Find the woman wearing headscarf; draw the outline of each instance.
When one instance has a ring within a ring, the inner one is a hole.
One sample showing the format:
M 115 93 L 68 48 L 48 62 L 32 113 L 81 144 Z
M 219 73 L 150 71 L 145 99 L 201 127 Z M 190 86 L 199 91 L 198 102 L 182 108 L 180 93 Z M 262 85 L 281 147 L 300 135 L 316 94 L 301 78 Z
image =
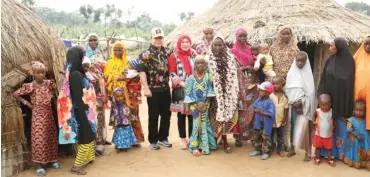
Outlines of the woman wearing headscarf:
M 231 149 L 227 142 L 227 133 L 231 132 L 234 128 L 237 122 L 238 118 L 237 112 L 239 91 L 237 73 L 237 64 L 232 54 L 228 50 L 223 39 L 220 37 L 216 37 L 212 43 L 211 51 L 207 55 L 209 63 L 209 73 L 213 76 L 214 80 L 214 90 L 216 94 L 216 99 L 212 99 L 210 104 L 210 119 L 213 125 L 213 128 L 216 134 L 217 141 L 221 140 L 221 136 L 222 137 L 224 148 L 225 153 L 231 153 Z
M 98 122 L 98 126 L 96 142 L 96 147 L 95 145 L 97 155 L 103 154 L 104 150 L 104 144 L 112 144 L 106 140 L 107 136 L 107 128 L 105 122 L 105 116 L 104 107 L 107 103 L 107 96 L 105 92 L 105 88 L 104 73 L 103 75 L 105 64 L 106 64 L 99 40 L 98 35 L 94 33 L 88 34 L 88 44 L 86 48 L 86 55 L 89 60 L 90 64 L 90 72 L 89 72 L 95 81 L 93 83 L 95 88 L 97 100 L 97 107 L 98 117 L 97 115 Z
M 213 40 L 215 36 L 215 32 L 213 28 L 206 28 L 202 31 L 203 33 L 202 38 L 200 44 L 199 43 L 196 47 L 196 51 L 197 55 L 206 55 L 209 50 L 210 50 L 212 43 Z
M 299 52 L 295 58 L 288 73 L 286 81 L 286 86 L 285 91 L 288 98 L 289 108 L 291 115 L 290 121 L 291 125 L 292 133 L 292 146 L 288 156 L 289 158 L 295 154 L 295 147 L 299 148 L 306 151 L 304 161 L 310 161 L 312 143 L 311 138 L 311 130 L 312 120 L 315 114 L 316 107 L 315 102 L 315 89 L 313 76 L 308 56 L 306 52 Z M 297 111 L 298 109 L 303 111 Z
M 126 50 L 124 43 L 118 41 L 113 44 L 112 48 L 111 57 L 108 61 L 106 65 L 104 73 L 106 84 L 106 92 L 110 99 L 114 98 L 113 97 L 113 93 L 114 89 L 119 88 L 123 88 L 125 95 L 125 100 L 127 105 L 128 105 L 131 109 L 133 105 L 131 103 L 127 86 L 127 83 L 130 79 L 127 78 L 125 72 L 126 71 L 128 66 L 128 62 Z M 132 124 L 134 131 L 135 132 L 143 132 L 141 126 L 140 121 L 136 121 Z M 135 133 L 135 135 L 139 143 L 143 142 L 143 133 L 137 134 L 139 133 Z M 134 115 L 137 116 L 139 115 Z
M 94 63 L 95 61 L 95 59 L 105 59 L 103 53 L 102 49 L 100 44 L 98 35 L 94 33 L 92 33 L 87 36 L 88 41 L 88 46 L 87 44 L 85 51 L 86 49 L 86 55 L 90 60 L 91 63 Z
M 244 144 L 249 140 L 253 139 L 253 134 L 251 130 L 253 130 L 253 113 L 248 111 L 247 96 L 246 92 L 247 90 L 247 77 L 251 75 L 251 70 L 253 70 L 254 63 L 255 61 L 252 52 L 251 47 L 248 43 L 247 38 L 247 30 L 241 28 L 236 31 L 236 41 L 231 51 L 235 58 L 237 62 L 237 72 L 239 88 L 238 115 L 239 115 L 237 124 L 236 124 L 234 132 L 235 144 L 236 147 L 240 147 Z
M 293 33 L 291 29 L 287 27 L 283 27 L 279 32 L 278 31 L 277 38 L 273 43 L 270 49 L 270 54 L 272 55 L 274 66 L 273 66 L 277 76 L 280 76 L 286 79 L 287 75 L 292 63 L 293 63 L 294 59 L 299 51 L 299 49 L 296 42 L 293 37 Z M 290 130 L 291 132 L 290 124 L 288 124 L 288 125 L 284 127 L 284 144 L 286 148 L 290 147 L 291 146 L 290 141 Z
M 81 175 L 85 175 L 86 173 L 83 169 L 84 166 L 95 159 L 94 142 L 96 135 L 97 128 L 96 109 L 96 97 L 93 85 L 91 83 L 83 71 L 82 63 L 84 56 L 84 50 L 80 47 L 73 47 L 67 51 L 67 63 L 62 90 L 58 98 L 58 120 L 60 129 L 59 140 L 60 144 L 66 144 L 73 143 L 77 144 L 77 153 L 74 165 L 71 170 L 71 172 Z
M 334 122 L 335 127 L 334 144 L 332 151 L 333 156 L 342 160 L 343 160 L 345 148 L 344 144 L 347 133 L 347 129 L 345 119 L 349 118 L 353 114 L 354 92 L 354 71 L 355 73 L 354 58 L 350 52 L 349 47 L 345 39 L 340 37 L 336 37 L 333 42 L 331 42 L 329 50 L 330 56 L 326 62 L 324 67 L 319 86 L 317 94 L 319 95 L 323 94 L 327 94 L 331 96 L 332 111 Z M 323 148 L 322 151 L 321 156 L 326 156 L 326 152 Z
M 363 43 L 357 51 L 354 56 L 355 64 L 355 72 L 356 70 L 355 76 L 354 97 L 355 100 L 360 99 L 366 101 L 366 128 L 369 132 L 370 134 L 370 76 L 369 78 L 370 72 L 370 36 L 366 37 L 366 38 Z
M 171 112 L 177 112 L 178 122 L 178 127 L 179 135 L 181 139 L 181 149 L 187 149 L 188 141 L 186 138 L 186 116 L 188 119 L 188 137 L 190 137 L 192 131 L 193 119 L 191 115 L 188 104 L 183 103 L 184 99 L 185 87 L 185 80 L 191 76 L 193 71 L 194 65 L 194 59 L 195 55 L 191 49 L 192 41 L 188 35 L 181 35 L 177 42 L 176 50 L 170 55 L 169 60 L 168 66 L 173 90 L 171 107 L 170 108 Z

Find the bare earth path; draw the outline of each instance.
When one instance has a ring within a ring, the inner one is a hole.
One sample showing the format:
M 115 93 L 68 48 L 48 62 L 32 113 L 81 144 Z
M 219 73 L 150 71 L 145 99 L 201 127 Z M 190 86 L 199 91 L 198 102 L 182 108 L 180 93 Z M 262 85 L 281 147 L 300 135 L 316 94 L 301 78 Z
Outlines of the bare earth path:
M 157 176 L 180 177 L 246 177 L 323 177 L 370 177 L 370 171 L 352 169 L 338 161 L 337 167 L 333 168 L 324 163 L 319 166 L 312 165 L 312 162 L 306 163 L 302 161 L 303 153 L 299 152 L 294 158 L 282 158 L 275 155 L 267 161 L 263 161 L 258 158 L 252 158 L 247 155 L 253 150 L 249 143 L 247 147 L 239 148 L 233 148 L 233 153 L 227 156 L 222 150 L 222 145 L 218 150 L 213 152 L 208 156 L 194 157 L 186 150 L 180 150 L 177 126 L 177 118 L 173 113 L 171 122 L 170 139 L 174 144 L 172 148 L 162 148 L 157 151 L 150 150 L 148 142 L 143 143 L 141 148 L 137 149 L 133 148 L 127 152 L 116 153 L 113 146 L 108 145 L 104 156 L 97 157 L 93 164 L 87 166 L 87 177 L 153 177 Z M 72 174 L 69 171 L 73 164 L 73 158 L 60 159 L 63 166 L 62 170 L 55 170 L 51 169 L 47 170 L 47 176 L 54 177 L 76 177 Z M 147 137 L 147 108 L 146 101 L 144 98 L 140 113 L 145 135 Z M 31 177 L 35 176 L 35 169 L 33 168 L 20 174 L 19 177 Z M 111 140 L 113 132 L 109 126 L 109 131 L 108 140 Z M 233 146 L 233 141 L 230 135 L 229 139 Z

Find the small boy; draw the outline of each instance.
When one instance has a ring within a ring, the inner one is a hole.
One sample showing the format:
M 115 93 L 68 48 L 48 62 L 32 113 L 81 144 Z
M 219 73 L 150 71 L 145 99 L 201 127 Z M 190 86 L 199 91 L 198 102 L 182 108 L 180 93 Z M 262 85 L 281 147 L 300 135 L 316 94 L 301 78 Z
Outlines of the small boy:
M 288 104 L 288 100 L 286 96 L 283 91 L 284 80 L 283 78 L 279 76 L 275 76 L 272 80 L 272 84 L 274 89 L 273 93 L 270 96 L 270 98 L 273 102 L 275 106 L 276 111 L 275 114 L 275 121 L 273 127 L 272 137 L 273 141 L 273 147 L 277 145 L 277 151 L 280 156 L 282 157 L 285 155 L 282 153 L 283 149 L 284 127 L 287 122 L 289 106 Z M 277 143 L 275 141 L 274 137 L 275 133 L 277 135 L 276 140 L 277 138 Z
M 272 128 L 275 121 L 275 106 L 273 102 L 268 96 L 273 92 L 273 85 L 269 82 L 264 82 L 260 85 L 258 85 L 259 93 L 259 97 L 254 103 L 253 108 L 255 120 L 254 125 L 254 129 L 255 133 L 254 142 L 255 151 L 249 154 L 252 157 L 258 156 L 262 154 L 261 160 L 266 160 L 270 157 L 270 153 L 272 142 L 271 136 L 272 132 Z
M 276 74 L 273 70 L 273 62 L 272 57 L 270 54 L 270 48 L 268 44 L 264 43 L 262 44 L 260 44 L 260 49 L 259 53 L 257 57 L 257 61 L 255 62 L 254 69 L 255 71 L 259 70 L 260 66 L 260 62 L 263 57 L 266 61 L 265 65 L 263 66 L 263 70 L 264 74 L 268 77 L 266 78 L 271 81 L 271 80 Z
M 334 162 L 332 158 L 333 136 L 334 128 L 332 116 L 331 101 L 331 97 L 327 94 L 323 94 L 319 96 L 319 107 L 316 111 L 314 124 L 316 129 L 313 142 L 313 146 L 315 147 L 315 155 L 316 155 L 314 163 L 315 165 L 319 165 L 322 162 L 320 158 L 320 152 L 321 148 L 325 148 L 327 150 L 328 154 L 328 164 L 333 167 L 335 166 Z

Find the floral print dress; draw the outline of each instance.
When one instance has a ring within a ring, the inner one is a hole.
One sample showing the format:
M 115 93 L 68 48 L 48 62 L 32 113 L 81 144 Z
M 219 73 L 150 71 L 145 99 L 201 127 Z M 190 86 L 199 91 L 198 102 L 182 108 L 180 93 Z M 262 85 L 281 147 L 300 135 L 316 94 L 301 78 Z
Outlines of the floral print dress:
M 57 132 L 54 121 L 52 113 L 51 103 L 52 91 L 56 87 L 53 82 L 49 80 L 45 80 L 42 86 L 38 85 L 34 82 L 21 85 L 23 86 L 15 92 L 15 95 L 21 96 L 24 95 L 30 95 L 31 99 L 31 103 L 33 106 L 32 112 L 31 129 L 31 145 L 32 161 L 37 163 L 46 164 L 52 162 L 56 162 L 58 157 L 58 145 Z

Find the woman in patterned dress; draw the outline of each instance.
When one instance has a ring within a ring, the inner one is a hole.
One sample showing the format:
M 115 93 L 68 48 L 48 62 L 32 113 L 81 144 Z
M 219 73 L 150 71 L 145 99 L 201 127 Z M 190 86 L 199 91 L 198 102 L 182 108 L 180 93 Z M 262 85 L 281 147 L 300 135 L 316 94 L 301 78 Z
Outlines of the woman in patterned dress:
M 284 27 L 279 32 L 278 31 L 277 38 L 272 45 L 270 49 L 270 52 L 273 58 L 274 66 L 273 65 L 274 71 L 275 71 L 277 76 L 280 76 L 286 80 L 287 75 L 292 64 L 295 58 L 297 53 L 299 52 L 299 47 L 298 49 L 297 44 L 293 37 L 293 33 L 291 29 L 286 27 Z M 291 128 L 290 124 L 288 123 L 284 128 L 284 145 L 287 149 L 287 150 L 291 148 L 290 136 Z
M 235 145 L 237 147 L 242 147 L 242 145 L 247 143 L 248 140 L 253 139 L 253 131 L 250 131 L 250 127 L 254 128 L 253 127 L 251 119 L 254 119 L 250 115 L 250 110 L 248 110 L 247 95 L 246 93 L 248 89 L 247 77 L 250 76 L 253 71 L 253 67 L 255 62 L 252 52 L 251 47 L 248 43 L 247 38 L 247 30 L 241 28 L 236 31 L 236 41 L 233 48 L 231 50 L 237 62 L 237 70 L 239 89 L 238 113 L 239 117 L 238 118 L 238 122 L 235 127 L 234 131 Z
M 107 96 L 105 92 L 105 82 L 103 73 L 106 62 L 104 58 L 103 52 L 100 45 L 99 38 L 97 34 L 92 33 L 88 35 L 88 44 L 86 48 L 86 56 L 88 57 L 90 64 L 90 73 L 95 80 L 93 83 L 95 88 L 97 101 L 97 113 L 98 125 L 96 143 L 95 150 L 97 155 L 103 154 L 104 150 L 104 144 L 108 145 L 112 144 L 106 140 L 107 136 L 107 128 L 105 122 L 105 108 L 107 104 Z
M 35 79 L 33 82 L 24 84 L 13 94 L 16 99 L 28 107 L 32 110 L 31 137 L 31 145 L 32 161 L 38 164 L 39 166 L 36 171 L 38 176 L 46 176 L 45 165 L 49 165 L 53 168 L 59 169 L 62 166 L 57 162 L 58 154 L 58 145 L 57 132 L 52 113 L 51 102 L 52 91 L 55 87 L 54 83 L 49 80 L 45 80 L 45 75 L 46 69 L 44 65 L 37 61 L 32 63 L 31 68 L 31 75 L 33 75 Z M 29 95 L 31 99 L 31 103 L 19 97 L 23 95 Z
M 238 117 L 238 101 L 239 91 L 237 73 L 237 64 L 232 54 L 228 50 L 223 39 L 220 37 L 216 37 L 212 43 L 211 51 L 207 55 L 209 63 L 208 67 L 210 73 L 214 78 L 214 88 L 216 95 L 216 99 L 212 99 L 210 104 L 210 119 L 214 130 L 216 134 L 217 141 L 221 141 L 221 137 L 224 145 L 224 151 L 228 154 L 232 152 L 230 147 L 227 141 L 227 133 L 231 133 L 237 123 Z
M 176 51 L 171 54 L 169 58 L 169 62 L 168 64 L 170 76 L 172 84 L 172 89 L 183 89 L 185 86 L 185 82 L 188 77 L 193 74 L 194 58 L 194 54 L 191 49 L 192 41 L 188 35 L 183 35 L 178 38 Z M 177 112 L 177 116 L 178 120 L 177 123 L 178 127 L 179 135 L 181 139 L 181 149 L 187 149 L 188 143 L 189 143 L 186 137 L 186 117 L 188 120 L 188 136 L 189 138 L 192 131 L 193 119 L 188 105 L 183 103 L 183 100 L 181 100 L 174 95 L 172 95 L 172 102 L 170 108 L 171 112 Z
M 211 48 L 212 42 L 215 36 L 215 32 L 213 28 L 204 28 L 202 32 L 203 32 L 203 36 L 201 41 L 200 44 L 197 45 L 195 50 L 197 55 L 206 55 Z
M 94 142 L 96 138 L 97 126 L 96 97 L 94 87 L 84 73 L 82 63 L 84 56 L 84 49 L 78 46 L 69 49 L 67 53 L 67 63 L 65 75 L 66 75 L 61 92 L 58 98 L 58 120 L 60 129 L 59 140 L 60 144 L 71 144 L 69 143 L 77 144 L 77 153 L 74 165 L 71 170 L 71 172 L 79 175 L 87 175 L 83 168 L 86 165 L 95 159 Z

